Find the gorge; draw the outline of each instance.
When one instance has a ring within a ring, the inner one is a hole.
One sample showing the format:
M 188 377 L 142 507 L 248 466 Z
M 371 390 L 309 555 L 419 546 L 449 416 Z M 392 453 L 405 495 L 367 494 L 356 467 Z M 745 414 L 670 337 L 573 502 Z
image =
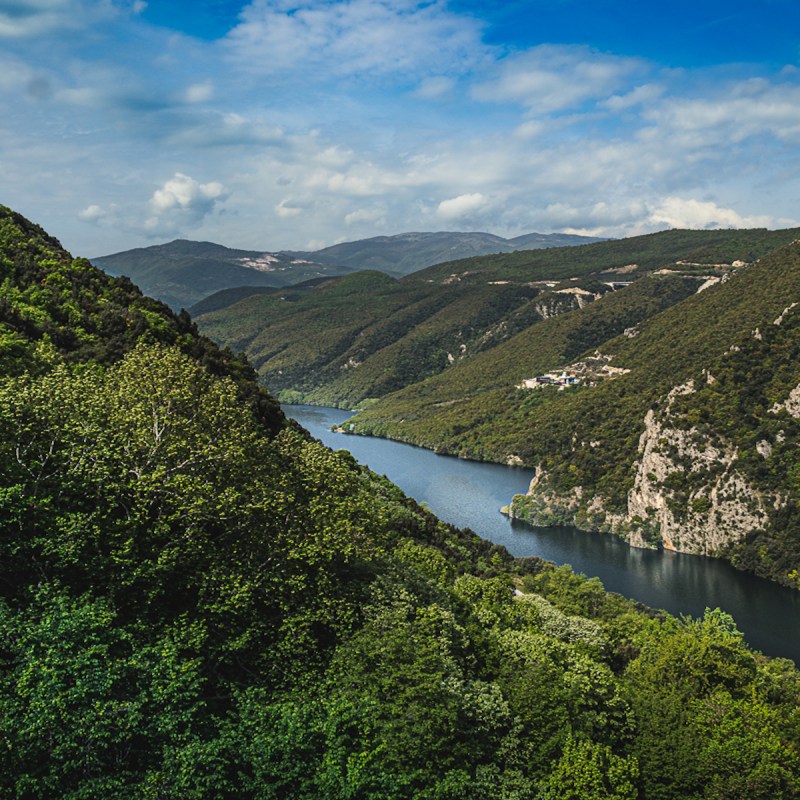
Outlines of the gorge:
M 616 592 L 672 614 L 701 616 L 706 608 L 718 607 L 731 614 L 751 645 L 770 655 L 788 657 L 800 662 L 800 594 L 739 570 L 718 559 L 630 547 L 616 536 L 586 532 L 570 526 L 542 528 L 507 519 L 498 510 L 516 493 L 525 493 L 532 476 L 531 470 L 442 456 L 422 448 L 378 438 L 336 433 L 330 429 L 349 419 L 350 412 L 333 408 L 285 405 L 284 411 L 332 449 L 344 448 L 365 465 L 387 477 L 446 522 L 473 530 L 482 537 L 505 547 L 516 557 L 537 556 L 559 564 L 569 563 L 576 571 L 601 580 L 606 590 Z

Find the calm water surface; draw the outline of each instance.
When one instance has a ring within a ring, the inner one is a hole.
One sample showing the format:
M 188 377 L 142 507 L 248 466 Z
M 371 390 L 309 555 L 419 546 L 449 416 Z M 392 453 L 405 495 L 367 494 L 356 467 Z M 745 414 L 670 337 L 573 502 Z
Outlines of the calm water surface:
M 584 532 L 573 528 L 536 528 L 512 522 L 498 511 L 514 494 L 526 492 L 533 473 L 525 469 L 465 461 L 408 445 L 381 439 L 334 433 L 329 429 L 351 417 L 351 412 L 328 408 L 284 405 L 284 411 L 332 449 L 348 449 L 359 462 L 384 475 L 442 519 L 460 527 L 468 527 L 486 539 L 504 546 L 515 556 L 537 556 L 561 564 L 569 563 L 577 572 L 599 577 L 607 589 L 675 614 L 701 615 L 706 607 L 719 607 L 731 614 L 752 645 L 770 655 L 790 657 L 800 664 L 800 594 L 738 571 L 717 559 L 633 549 L 614 536 Z

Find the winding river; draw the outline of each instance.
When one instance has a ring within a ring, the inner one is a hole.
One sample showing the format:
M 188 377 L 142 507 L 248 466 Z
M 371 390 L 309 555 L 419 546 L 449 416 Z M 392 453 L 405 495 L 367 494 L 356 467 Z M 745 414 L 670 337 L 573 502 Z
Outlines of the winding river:
M 330 430 L 353 414 L 339 409 L 286 405 L 283 410 L 329 447 L 348 450 L 361 463 L 386 476 L 442 519 L 460 527 L 468 527 L 488 540 L 505 546 L 514 556 L 536 556 L 561 564 L 571 564 L 575 571 L 600 578 L 605 588 L 675 614 L 702 615 L 706 607 L 719 607 L 732 615 L 752 646 L 769 655 L 792 658 L 800 665 L 800 594 L 739 571 L 716 559 L 632 548 L 614 536 L 584 532 L 571 527 L 536 528 L 510 520 L 498 511 L 514 494 L 526 492 L 533 473 L 529 470 L 467 461 L 439 455 L 425 449 L 381 439 L 335 433 Z

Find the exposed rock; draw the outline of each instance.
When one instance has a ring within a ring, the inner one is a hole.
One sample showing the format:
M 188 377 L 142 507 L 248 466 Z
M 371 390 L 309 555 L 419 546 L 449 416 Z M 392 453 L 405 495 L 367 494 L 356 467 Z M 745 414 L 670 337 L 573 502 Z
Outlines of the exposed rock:
M 732 543 L 740 540 L 750 532 L 764 527 L 769 520 L 762 499 L 735 468 L 738 453 L 735 447 L 727 445 L 716 446 L 696 429 L 682 430 L 671 425 L 670 414 L 675 397 L 693 390 L 693 386 L 686 385 L 674 388 L 667 399 L 666 408 L 657 416 L 651 409 L 644 418 L 645 429 L 640 438 L 639 457 L 634 485 L 628 495 L 627 518 L 647 520 L 658 530 L 664 548 L 684 552 L 717 555 Z M 704 477 L 693 479 L 688 477 L 698 472 Z
M 779 317 L 774 320 L 773 324 L 777 326 L 781 325 L 785 319 L 788 313 L 792 311 L 798 304 L 795 302 L 789 306 L 785 308 Z
M 695 391 L 694 382 L 674 387 L 659 412 L 648 410 L 639 443 L 639 455 L 634 465 L 635 477 L 623 511 L 609 509 L 601 496 L 588 497 L 580 485 L 565 492 L 552 490 L 546 473 L 539 467 L 526 495 L 513 499 L 510 514 L 539 525 L 571 524 L 583 529 L 612 532 L 622 536 L 633 546 L 646 547 L 661 546 L 665 549 L 697 554 L 718 555 L 753 531 L 764 528 L 768 521 L 767 508 L 780 500 L 761 496 L 736 469 L 738 450 L 730 443 L 712 441 L 697 429 L 678 425 L 679 419 L 673 419 L 675 399 Z M 773 453 L 769 442 L 759 442 L 758 451 L 766 459 Z
M 770 409 L 770 413 L 778 413 L 782 410 L 786 410 L 793 418 L 800 418 L 800 384 L 791 390 L 786 400 L 782 403 L 775 403 Z
M 722 278 L 715 276 L 706 278 L 697 290 L 697 294 L 698 293 L 702 292 L 714 285 L 719 284 Z

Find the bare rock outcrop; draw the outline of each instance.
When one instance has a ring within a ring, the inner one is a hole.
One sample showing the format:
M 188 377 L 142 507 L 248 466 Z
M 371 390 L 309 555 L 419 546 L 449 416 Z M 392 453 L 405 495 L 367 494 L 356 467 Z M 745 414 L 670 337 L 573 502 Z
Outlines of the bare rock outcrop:
M 539 468 L 526 496 L 514 499 L 510 513 L 538 525 L 571 524 L 584 529 L 612 532 L 623 537 L 633 546 L 654 547 L 695 554 L 719 555 L 753 531 L 762 529 L 768 525 L 768 509 L 780 503 L 780 498 L 762 496 L 737 468 L 738 450 L 733 444 L 689 424 L 674 408 L 676 399 L 696 391 L 693 382 L 674 387 L 658 411 L 647 411 L 634 465 L 635 477 L 624 510 L 608 509 L 604 497 L 586 492 L 580 485 L 565 491 L 553 487 L 546 473 Z M 763 458 L 771 457 L 771 449 L 761 446 L 758 451 Z
M 645 428 L 640 438 L 634 485 L 628 494 L 627 517 L 631 520 L 640 519 L 649 523 L 648 528 L 658 531 L 663 548 L 682 552 L 712 555 L 717 554 L 752 531 L 765 527 L 768 520 L 764 499 L 736 469 L 738 450 L 731 445 L 719 440 L 713 442 L 696 428 L 677 427 L 671 414 L 675 397 L 695 391 L 692 383 L 674 388 L 668 397 L 665 409 L 659 415 L 649 410 L 644 421 Z

